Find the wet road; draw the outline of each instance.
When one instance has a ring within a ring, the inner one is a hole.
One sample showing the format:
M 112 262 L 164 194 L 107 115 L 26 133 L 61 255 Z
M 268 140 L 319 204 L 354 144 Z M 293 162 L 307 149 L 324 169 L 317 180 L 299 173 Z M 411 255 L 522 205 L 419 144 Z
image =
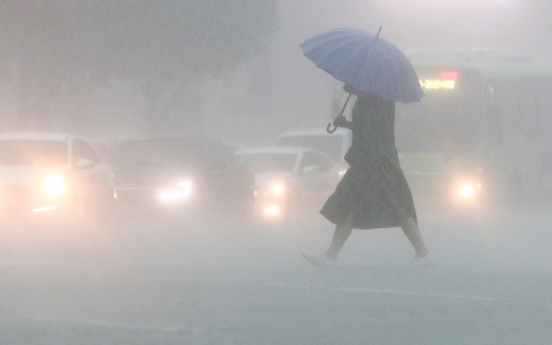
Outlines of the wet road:
M 477 216 L 466 214 L 445 217 L 434 213 L 420 214 L 420 224 L 427 243 L 438 261 L 432 267 L 414 268 L 409 265 L 413 250 L 399 229 L 356 231 L 344 248 L 337 271 L 328 273 L 311 266 L 300 257 L 301 250 L 323 250 L 330 238 L 333 228 L 317 216 L 293 225 L 253 226 L 219 221 L 210 224 L 178 225 L 165 221 L 130 220 L 116 224 L 93 225 L 76 228 L 36 226 L 2 228 L 0 247 L 0 343 L 5 344 L 519 344 L 551 344 L 552 337 L 552 212 L 501 212 L 493 215 Z

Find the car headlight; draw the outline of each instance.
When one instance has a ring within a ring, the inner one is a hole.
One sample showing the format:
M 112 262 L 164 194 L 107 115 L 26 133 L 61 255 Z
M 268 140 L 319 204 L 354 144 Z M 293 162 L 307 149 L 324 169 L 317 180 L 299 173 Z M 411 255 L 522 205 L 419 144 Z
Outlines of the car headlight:
M 178 183 L 175 188 L 162 191 L 159 196 L 160 200 L 169 202 L 173 201 L 177 201 L 185 199 L 189 196 L 192 187 L 191 185 L 191 181 L 187 180 Z
M 270 205 L 264 208 L 264 213 L 268 215 L 273 216 L 277 215 L 280 211 L 280 209 L 278 206 L 272 205 Z
M 42 182 L 42 190 L 46 196 L 54 198 L 62 196 L 66 194 L 67 190 L 67 185 L 66 181 L 62 175 L 56 174 L 50 174 L 45 176 Z
M 472 197 L 475 193 L 475 188 L 472 184 L 468 183 L 461 185 L 458 191 L 459 195 L 466 198 Z
M 285 188 L 284 184 L 280 183 L 275 183 L 270 187 L 270 191 L 272 194 L 279 195 L 283 194 L 285 192 Z

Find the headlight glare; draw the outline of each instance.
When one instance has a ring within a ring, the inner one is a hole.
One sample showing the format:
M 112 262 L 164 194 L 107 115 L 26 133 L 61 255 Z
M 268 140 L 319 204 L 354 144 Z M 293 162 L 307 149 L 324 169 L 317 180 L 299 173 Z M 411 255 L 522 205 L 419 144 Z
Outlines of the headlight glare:
M 475 188 L 471 184 L 467 183 L 461 186 L 458 191 L 460 195 L 461 196 L 467 198 L 473 196 L 475 192 Z
M 165 201 L 178 201 L 186 198 L 190 194 L 191 188 L 191 181 L 187 180 L 178 183 L 174 189 L 170 189 L 162 191 L 159 196 L 160 200 Z
M 276 183 L 270 189 L 273 194 L 279 195 L 284 193 L 285 189 L 284 185 L 280 183 Z
M 279 211 L 280 211 L 278 206 L 269 206 L 265 208 L 264 211 L 266 214 L 274 216 L 275 215 L 279 213 Z
M 51 174 L 44 177 L 42 184 L 42 189 L 44 193 L 48 196 L 53 198 L 60 197 L 66 194 L 67 190 L 67 184 L 65 180 L 61 175 L 57 174 Z
M 180 188 L 185 189 L 189 191 L 189 190 L 191 187 L 191 183 L 188 179 L 187 181 L 184 181 L 177 184 L 177 187 Z

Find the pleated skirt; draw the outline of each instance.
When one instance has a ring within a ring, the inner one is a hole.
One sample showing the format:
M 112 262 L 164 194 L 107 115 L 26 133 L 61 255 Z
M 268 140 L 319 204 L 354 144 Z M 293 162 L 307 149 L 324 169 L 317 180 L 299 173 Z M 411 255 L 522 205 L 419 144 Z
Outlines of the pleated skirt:
M 399 227 L 406 219 L 411 218 L 417 223 L 417 216 L 411 192 L 404 174 L 399 164 L 388 158 L 382 158 L 378 163 L 365 168 L 350 167 L 338 185 L 335 191 L 328 199 L 321 209 L 320 213 L 331 222 L 337 225 L 343 224 L 348 213 L 352 211 L 353 229 L 367 229 Z

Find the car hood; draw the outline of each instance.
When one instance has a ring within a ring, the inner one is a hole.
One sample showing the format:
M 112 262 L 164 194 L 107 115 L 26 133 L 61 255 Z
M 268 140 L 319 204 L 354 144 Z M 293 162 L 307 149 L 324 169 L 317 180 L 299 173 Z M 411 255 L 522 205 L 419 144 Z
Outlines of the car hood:
M 55 167 L 33 166 L 0 166 L 0 185 L 16 185 L 27 186 L 29 187 L 38 184 L 47 174 L 58 173 L 65 174 L 70 170 L 66 167 Z
M 258 188 L 263 188 L 273 183 L 285 181 L 286 182 L 291 182 L 297 178 L 297 174 L 292 172 L 290 173 L 260 173 L 254 174 L 256 184 Z
M 175 185 L 183 179 L 196 178 L 199 176 L 199 169 L 178 167 L 148 166 L 144 165 L 135 165 L 131 166 L 119 166 L 114 169 L 115 181 L 116 187 L 121 188 L 160 188 L 169 185 Z

